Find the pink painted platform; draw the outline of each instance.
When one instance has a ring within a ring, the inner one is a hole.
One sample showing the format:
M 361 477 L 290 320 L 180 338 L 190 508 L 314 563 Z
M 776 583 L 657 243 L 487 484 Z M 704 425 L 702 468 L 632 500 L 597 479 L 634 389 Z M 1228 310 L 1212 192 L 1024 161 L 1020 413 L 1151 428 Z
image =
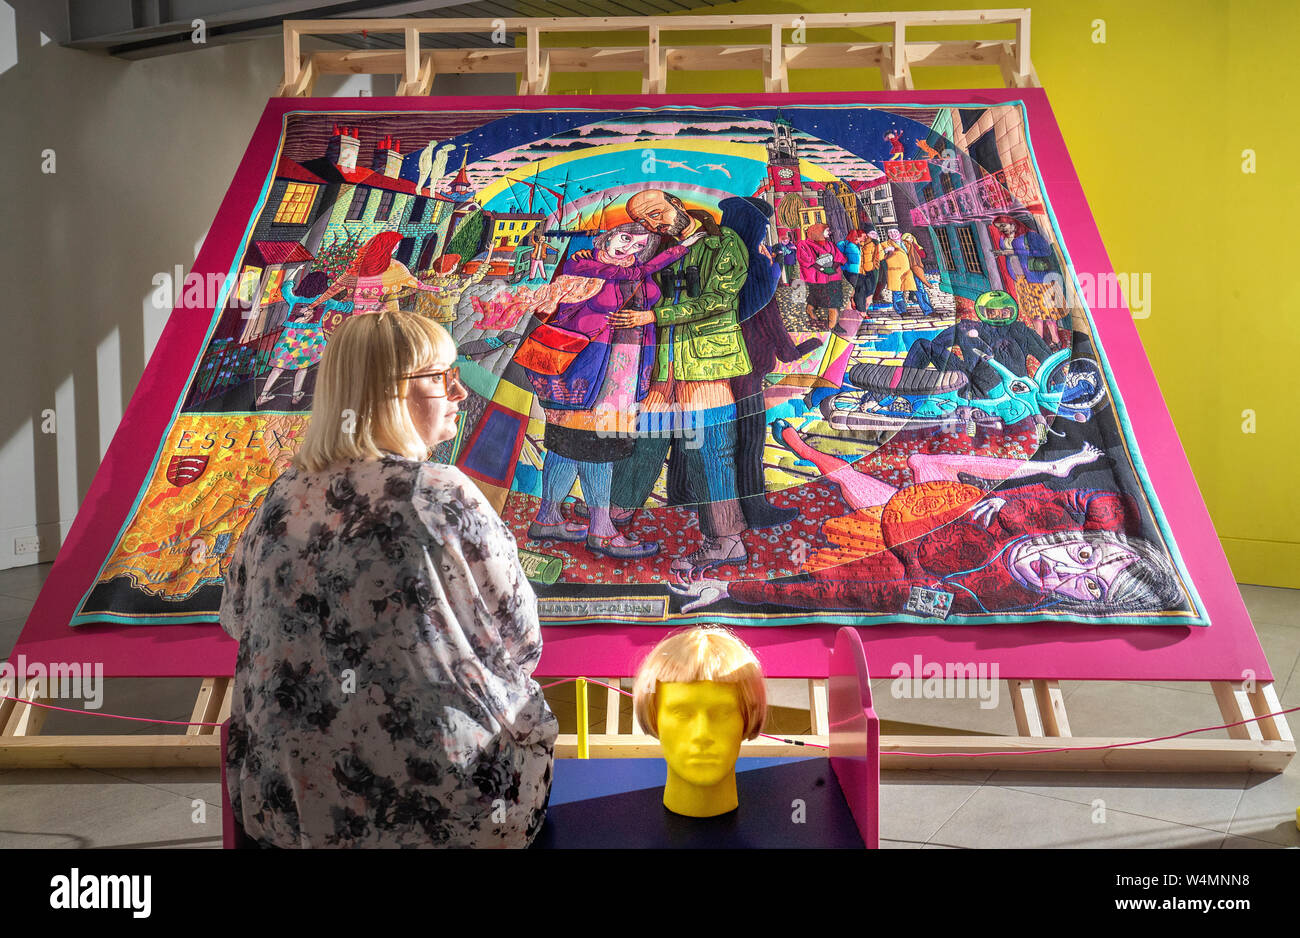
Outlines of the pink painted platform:
M 1247 669 L 1264 681 L 1272 678 L 1127 308 L 1092 308 L 1097 333 L 1121 393 L 1151 481 L 1211 623 L 1209 628 L 1056 625 L 950 626 L 876 626 L 859 629 L 875 677 L 887 676 L 896 661 L 997 663 L 1000 677 L 1108 680 L 1238 680 Z M 235 646 L 216 625 L 120 626 L 67 626 L 78 600 L 88 590 L 150 468 L 155 446 L 169 422 L 170 408 L 155 405 L 179 399 L 210 325 L 207 314 L 178 311 L 170 318 L 96 477 L 13 652 L 35 661 L 98 661 L 109 676 L 223 676 L 233 672 Z M 669 105 L 928 104 L 988 105 L 1023 100 L 1034 152 L 1076 272 L 1095 275 L 1112 269 L 1045 93 L 1039 89 L 998 90 L 718 96 L 708 95 L 571 97 L 272 99 L 268 104 L 194 266 L 195 274 L 225 273 L 240 244 L 275 152 L 287 111 L 474 109 L 634 108 Z M 669 629 L 640 627 L 557 627 L 548 629 L 539 673 L 558 676 L 630 676 L 640 658 Z M 747 629 L 745 637 L 755 646 L 770 677 L 824 676 L 837 625 Z

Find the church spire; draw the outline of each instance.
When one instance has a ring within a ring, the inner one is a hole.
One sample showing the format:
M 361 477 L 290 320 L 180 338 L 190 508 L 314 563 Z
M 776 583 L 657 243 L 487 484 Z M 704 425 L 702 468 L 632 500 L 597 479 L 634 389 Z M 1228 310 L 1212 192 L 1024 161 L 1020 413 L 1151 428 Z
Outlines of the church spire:
M 451 186 L 452 191 L 463 192 L 467 191 L 472 187 L 466 173 L 467 151 L 463 149 L 462 163 L 458 173 Z

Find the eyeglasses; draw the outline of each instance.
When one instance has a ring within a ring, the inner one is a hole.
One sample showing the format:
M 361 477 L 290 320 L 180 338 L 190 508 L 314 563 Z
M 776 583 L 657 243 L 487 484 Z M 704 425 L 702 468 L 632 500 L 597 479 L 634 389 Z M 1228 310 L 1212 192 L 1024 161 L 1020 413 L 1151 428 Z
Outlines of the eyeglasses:
M 432 396 L 444 396 L 449 393 L 453 385 L 460 385 L 460 371 L 459 367 L 454 366 L 445 370 L 401 376 L 403 380 L 408 380 L 425 377 L 437 379 L 441 389 L 439 393 Z

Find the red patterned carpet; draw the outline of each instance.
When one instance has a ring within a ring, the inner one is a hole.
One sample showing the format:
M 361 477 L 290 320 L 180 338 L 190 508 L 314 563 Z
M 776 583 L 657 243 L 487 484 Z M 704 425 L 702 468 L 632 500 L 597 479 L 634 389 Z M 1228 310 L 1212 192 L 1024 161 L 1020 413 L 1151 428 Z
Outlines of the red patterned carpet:
M 660 543 L 660 553 L 640 560 L 619 560 L 592 553 L 583 542 L 529 539 L 528 528 L 538 509 L 540 498 L 512 491 L 502 515 L 522 549 L 559 558 L 563 564 L 562 582 L 596 584 L 675 582 L 669 568 L 674 558 L 694 552 L 702 542 L 695 511 L 682 507 L 658 507 L 640 511 L 630 530 L 643 541 Z M 768 579 L 802 573 L 804 561 L 815 549 L 830 546 L 820 530 L 824 521 L 851 513 L 837 485 L 815 480 L 769 494 L 768 499 L 776 507 L 797 507 L 801 514 L 791 523 L 742 534 L 750 558 L 746 564 L 717 567 L 709 574 L 724 579 Z M 1027 459 L 1038 449 L 1033 424 L 1027 421 L 1005 436 L 991 439 L 1002 444 L 1000 450 L 990 447 L 983 434 L 973 440 L 964 433 L 909 431 L 910 441 L 893 438 L 868 458 L 872 475 L 900 488 L 913 480 L 905 462 L 908 454 L 916 452 L 978 454 Z
M 631 529 L 642 541 L 661 543 L 659 554 L 639 560 L 618 560 L 592 553 L 583 542 L 534 541 L 526 533 L 541 501 L 538 497 L 513 492 L 502 514 L 521 548 L 561 558 L 564 565 L 563 582 L 597 584 L 676 582 L 668 567 L 676 557 L 694 552 L 702 542 L 694 510 L 681 507 L 661 507 L 640 511 Z M 723 579 L 765 579 L 799 573 L 807 553 L 824 542 L 819 532 L 822 521 L 850 512 L 835 486 L 822 483 L 809 483 L 769 495 L 769 502 L 779 507 L 798 507 L 802 514 L 791 523 L 742 534 L 750 558 L 748 564 L 717 567 L 709 574 Z M 801 557 L 796 563 L 791 554 Z

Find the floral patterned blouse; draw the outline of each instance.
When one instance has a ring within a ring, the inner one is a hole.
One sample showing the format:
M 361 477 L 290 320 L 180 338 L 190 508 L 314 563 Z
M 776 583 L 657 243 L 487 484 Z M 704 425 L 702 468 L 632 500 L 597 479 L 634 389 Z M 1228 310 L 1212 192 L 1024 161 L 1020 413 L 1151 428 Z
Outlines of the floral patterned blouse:
M 232 554 L 221 606 L 220 624 L 239 643 L 227 760 L 229 794 L 236 817 L 249 837 L 263 844 L 285 847 L 526 847 L 544 821 L 557 723 L 532 675 L 542 651 L 535 595 L 520 567 L 512 534 L 465 474 L 449 466 L 389 456 L 351 461 L 317 474 L 291 467 L 275 480 Z

